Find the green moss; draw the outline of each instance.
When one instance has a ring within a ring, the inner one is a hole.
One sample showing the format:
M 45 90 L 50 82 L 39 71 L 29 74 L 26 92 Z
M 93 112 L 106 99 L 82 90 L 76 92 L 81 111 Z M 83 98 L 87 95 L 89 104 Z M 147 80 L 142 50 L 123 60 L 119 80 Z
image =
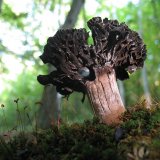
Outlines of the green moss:
M 60 125 L 62 126 L 55 126 L 47 130 L 38 130 L 37 133 L 27 133 L 21 134 L 15 137 L 7 143 L 6 143 L 2 137 L 0 140 L 0 159 L 5 160 L 10 159 L 14 160 L 27 159 L 32 159 L 39 160 L 43 159 L 50 160 L 95 160 L 99 159 L 104 160 L 117 160 L 138 159 L 136 160 L 145 159 L 160 159 L 160 153 L 159 155 L 160 145 L 160 108 L 156 106 L 153 110 L 148 110 L 142 105 L 137 105 L 127 110 L 122 117 L 122 123 L 118 126 L 108 126 L 104 124 L 100 123 L 98 118 L 94 118 L 93 120 L 87 120 L 82 124 L 75 123 L 71 125 L 65 124 Z

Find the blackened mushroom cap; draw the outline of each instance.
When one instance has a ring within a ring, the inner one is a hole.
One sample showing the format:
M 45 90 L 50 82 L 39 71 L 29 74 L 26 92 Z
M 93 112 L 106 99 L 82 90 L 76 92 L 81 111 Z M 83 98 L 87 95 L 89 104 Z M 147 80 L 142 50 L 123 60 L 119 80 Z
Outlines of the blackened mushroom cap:
M 101 61 L 104 60 L 102 65 L 108 64 L 114 68 L 116 72 L 116 75 L 118 79 L 123 80 L 129 78 L 127 71 L 131 73 L 135 71 L 139 68 L 143 68 L 144 61 L 146 58 L 146 47 L 137 32 L 133 31 L 124 23 L 119 24 L 117 20 L 109 20 L 106 18 L 102 20 L 100 17 L 95 17 L 88 21 L 88 25 L 92 32 L 92 36 L 94 41 L 94 45 L 96 49 L 96 53 L 100 55 L 101 55 Z
M 52 72 L 48 75 L 41 75 L 37 78 L 40 83 L 44 85 L 48 84 L 52 84 L 56 86 L 58 92 L 64 95 L 68 95 L 74 91 L 82 92 L 85 93 L 85 82 L 89 80 L 91 81 L 95 79 L 95 75 L 94 70 L 99 68 L 108 67 L 115 69 L 117 79 L 123 80 L 129 78 L 128 72 L 133 72 L 139 68 L 143 67 L 144 61 L 146 58 L 146 48 L 142 40 L 139 36 L 137 32 L 133 31 L 124 23 L 120 23 L 116 20 L 109 20 L 106 18 L 102 20 L 100 17 L 95 17 L 88 21 L 88 26 L 91 30 L 94 43 L 93 45 L 88 45 L 87 40 L 88 42 L 89 34 L 85 29 L 72 29 L 60 30 L 52 37 L 48 38 L 47 43 L 44 48 L 44 53 L 40 57 L 44 63 L 49 63 L 55 66 L 56 70 Z

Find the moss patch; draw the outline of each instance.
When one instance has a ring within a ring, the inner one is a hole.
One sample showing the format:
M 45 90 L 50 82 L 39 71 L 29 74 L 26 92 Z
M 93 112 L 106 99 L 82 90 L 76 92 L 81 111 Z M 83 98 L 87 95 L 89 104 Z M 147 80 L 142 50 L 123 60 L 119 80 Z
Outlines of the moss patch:
M 153 160 L 160 159 L 160 107 L 156 107 L 151 110 L 148 110 L 139 104 L 127 110 L 122 117 L 122 121 L 121 125 L 117 126 L 108 126 L 99 122 L 100 121 L 96 118 L 86 121 L 82 124 L 78 124 L 76 123 L 71 125 L 63 124 L 60 127 L 56 126 L 47 130 L 40 130 L 35 133 L 22 133 L 7 142 L 6 143 L 3 137 L 0 138 L 0 159 L 9 160 L 31 159 L 38 160 L 83 160 L 132 160 Z

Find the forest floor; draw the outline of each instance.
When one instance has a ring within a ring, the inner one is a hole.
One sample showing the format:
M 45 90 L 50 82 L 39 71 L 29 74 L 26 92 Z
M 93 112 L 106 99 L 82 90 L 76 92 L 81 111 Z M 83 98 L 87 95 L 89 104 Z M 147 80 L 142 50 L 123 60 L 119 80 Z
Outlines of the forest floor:
M 3 160 L 66 160 L 159 160 L 160 158 L 160 108 L 158 104 L 153 106 L 151 110 L 146 109 L 142 103 L 127 109 L 127 110 L 122 117 L 122 123 L 117 126 L 108 126 L 104 124 L 100 123 L 98 118 L 94 118 L 93 120 L 87 120 L 82 124 L 75 123 L 70 125 L 66 124 L 62 124 L 59 126 L 54 126 L 47 130 L 38 130 L 32 133 L 26 133 L 22 132 L 7 141 L 1 135 L 0 140 L 0 159 Z

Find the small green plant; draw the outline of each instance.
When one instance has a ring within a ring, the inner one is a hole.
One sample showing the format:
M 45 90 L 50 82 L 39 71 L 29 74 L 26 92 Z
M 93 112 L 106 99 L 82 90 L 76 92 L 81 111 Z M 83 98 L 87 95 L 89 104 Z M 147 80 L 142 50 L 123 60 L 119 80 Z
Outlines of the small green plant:
M 24 133 L 24 125 L 22 117 L 22 114 L 19 108 L 19 98 L 15 99 L 14 101 L 16 104 L 17 120 L 17 126 L 21 127 L 20 128 L 20 132 L 23 133 Z

